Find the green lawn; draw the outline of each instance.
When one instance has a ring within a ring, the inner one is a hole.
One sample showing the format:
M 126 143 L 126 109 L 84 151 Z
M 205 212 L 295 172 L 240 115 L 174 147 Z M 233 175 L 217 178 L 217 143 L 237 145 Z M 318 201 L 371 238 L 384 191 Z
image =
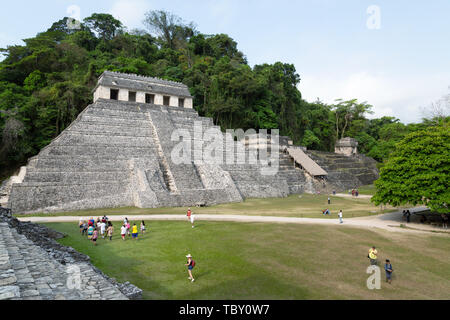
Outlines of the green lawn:
M 376 189 L 375 185 L 369 185 L 367 186 L 359 187 L 358 190 L 361 195 L 375 195 L 376 191 Z
M 207 222 L 200 222 L 194 230 L 188 222 L 167 222 L 149 222 L 150 232 L 137 241 L 129 240 L 123 242 L 118 235 L 119 224 L 115 224 L 116 234 L 112 242 L 101 239 L 97 247 L 80 235 L 76 223 L 46 224 L 69 235 L 60 242 L 89 255 L 96 266 L 109 275 L 121 281 L 129 281 L 143 289 L 145 299 L 287 299 L 450 299 L 450 238 L 446 235 L 413 235 L 380 231 L 372 231 L 342 226 L 328 226 Z M 382 281 L 382 290 L 370 291 L 366 286 L 367 251 L 371 245 L 376 245 L 380 253 L 380 260 L 390 258 L 395 271 L 395 277 L 392 286 Z M 194 274 L 197 282 L 189 283 L 184 258 L 187 253 L 193 254 L 197 264 Z
M 327 204 L 328 195 L 319 195 L 303 194 L 301 195 L 293 195 L 286 198 L 254 199 L 248 199 L 244 202 L 240 203 L 231 203 L 202 208 L 192 208 L 196 214 L 219 214 L 242 215 L 269 216 L 299 217 L 312 218 L 331 218 L 328 216 L 323 216 L 322 211 L 328 208 L 333 214 L 332 218 L 336 218 L 338 211 L 342 209 L 347 218 L 379 214 L 393 211 L 394 209 L 390 207 L 386 210 L 381 210 L 370 202 L 370 199 L 354 198 L 331 197 L 331 205 Z M 142 209 L 141 208 L 119 208 L 88 210 L 74 212 L 70 212 L 47 214 L 37 214 L 29 216 L 92 216 L 97 217 L 105 214 L 110 215 L 125 215 L 130 216 L 134 215 L 157 214 L 185 214 L 187 208 L 168 208 Z

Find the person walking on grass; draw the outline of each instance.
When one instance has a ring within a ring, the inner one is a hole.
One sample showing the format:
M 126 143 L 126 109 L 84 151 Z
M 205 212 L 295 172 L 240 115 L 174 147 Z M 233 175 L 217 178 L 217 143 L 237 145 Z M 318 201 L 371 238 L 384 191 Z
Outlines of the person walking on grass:
M 386 283 L 387 281 L 390 285 L 392 280 L 392 276 L 393 270 L 392 265 L 389 259 L 387 259 L 384 268 L 385 268 L 386 276 Z
M 99 234 L 97 230 L 95 229 L 93 233 L 92 240 L 92 241 L 94 244 L 94 246 L 97 246 L 98 233 Z
M 340 224 L 343 224 L 343 213 L 341 209 L 338 214 Z
M 101 221 L 100 224 L 100 233 L 102 237 L 103 240 L 105 238 L 106 228 L 106 222 Z
M 373 246 L 369 251 L 368 257 L 370 260 L 370 264 L 373 265 L 377 265 L 377 255 L 378 253 L 375 246 Z
M 88 226 L 89 227 L 87 222 L 85 220 L 82 227 L 82 236 L 83 236 L 87 235 L 88 230 Z
M 114 228 L 111 222 L 108 222 L 108 227 L 106 233 L 107 231 L 107 236 L 108 236 L 110 241 L 112 241 L 113 231 L 114 233 Z
M 92 225 L 90 226 L 89 227 L 87 231 L 88 240 L 92 240 L 93 235 L 95 230 L 95 229 Z
M 190 207 L 189 209 L 188 207 L 187 216 L 189 222 L 191 219 L 192 212 Z
M 81 235 L 82 233 L 84 222 L 83 218 L 80 218 L 79 223 L 79 229 Z
M 146 226 L 144 221 L 142 221 L 140 227 L 140 228 L 142 235 L 144 235 L 146 230 Z
M 132 239 L 137 239 L 138 237 L 138 228 L 136 224 L 137 223 L 134 223 L 132 229 Z
M 127 232 L 127 234 L 130 238 L 131 235 L 131 231 L 130 233 L 131 226 L 128 220 L 126 226 Z
M 121 236 L 123 241 L 125 241 L 126 234 L 127 232 L 127 228 L 125 224 L 123 224 L 121 228 Z
M 331 203 L 331 199 L 332 198 L 328 197 L 328 205 L 332 204 Z
M 194 268 L 196 263 L 195 262 L 191 254 L 189 254 L 185 257 L 188 259 L 187 264 L 184 265 L 188 267 L 189 280 L 191 280 L 191 282 L 194 282 L 195 280 L 193 276 L 192 271 Z

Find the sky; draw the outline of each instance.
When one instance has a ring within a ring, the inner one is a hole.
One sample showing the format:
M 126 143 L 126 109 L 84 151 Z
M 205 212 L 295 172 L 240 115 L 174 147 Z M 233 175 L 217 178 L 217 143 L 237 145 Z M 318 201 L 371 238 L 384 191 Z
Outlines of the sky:
M 130 29 L 144 29 L 142 21 L 147 10 L 169 10 L 188 22 L 194 21 L 199 31 L 205 34 L 227 33 L 238 43 L 238 48 L 245 54 L 250 65 L 280 62 L 294 64 L 301 78 L 299 88 L 305 100 L 310 101 L 320 100 L 331 104 L 337 99 L 355 99 L 373 105 L 374 114 L 369 117 L 393 116 L 405 123 L 419 122 L 428 106 L 450 92 L 450 20 L 448 16 L 450 9 L 450 0 L 417 1 L 395 0 L 269 0 L 164 0 L 99 0 L 95 1 L 75 0 L 2 1 L 0 14 L 0 48 L 16 44 L 23 44 L 22 40 L 46 30 L 55 22 L 66 16 L 82 19 L 94 13 L 110 13 L 121 21 Z

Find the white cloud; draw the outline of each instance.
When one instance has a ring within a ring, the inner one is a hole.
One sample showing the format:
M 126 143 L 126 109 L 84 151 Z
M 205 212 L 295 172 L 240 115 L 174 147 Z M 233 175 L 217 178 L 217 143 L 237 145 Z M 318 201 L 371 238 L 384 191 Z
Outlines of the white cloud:
M 336 98 L 349 99 L 357 98 L 361 102 L 366 101 L 373 106 L 374 115 L 369 117 L 395 116 L 405 123 L 419 122 L 423 115 L 422 108 L 439 99 L 444 95 L 448 93 L 448 87 L 450 84 L 450 75 L 422 75 L 418 76 L 377 74 L 365 72 L 361 72 L 348 75 L 343 78 L 331 75 L 316 75 L 312 76 L 304 75 L 300 88 L 304 98 L 309 101 L 313 101 L 319 98 L 324 102 L 329 103 L 333 103 Z
M 109 12 L 111 14 L 117 19 L 119 19 L 124 25 L 130 29 L 136 28 L 143 29 L 142 20 L 143 22 L 145 12 L 151 9 L 150 1 L 140 0 L 116 0 L 113 5 Z

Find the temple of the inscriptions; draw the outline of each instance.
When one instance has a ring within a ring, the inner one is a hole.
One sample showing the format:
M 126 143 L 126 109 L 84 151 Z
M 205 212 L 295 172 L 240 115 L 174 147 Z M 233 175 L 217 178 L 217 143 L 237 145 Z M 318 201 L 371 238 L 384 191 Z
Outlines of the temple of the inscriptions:
M 252 135 L 237 139 L 222 131 L 210 118 L 202 117 L 195 111 L 192 97 L 187 86 L 183 84 L 149 77 L 105 71 L 100 77 L 93 91 L 93 103 L 80 113 L 77 119 L 37 155 L 29 160 L 27 166 L 22 168 L 20 174 L 10 180 L 7 205 L 15 213 L 56 212 L 88 209 L 132 206 L 146 208 L 184 206 L 206 206 L 223 203 L 240 202 L 248 198 L 284 197 L 293 194 L 331 190 L 342 190 L 372 183 L 378 176 L 375 160 L 353 152 L 330 153 L 310 150 L 293 144 L 289 137 Z M 205 160 L 202 156 L 207 153 L 212 156 Z

